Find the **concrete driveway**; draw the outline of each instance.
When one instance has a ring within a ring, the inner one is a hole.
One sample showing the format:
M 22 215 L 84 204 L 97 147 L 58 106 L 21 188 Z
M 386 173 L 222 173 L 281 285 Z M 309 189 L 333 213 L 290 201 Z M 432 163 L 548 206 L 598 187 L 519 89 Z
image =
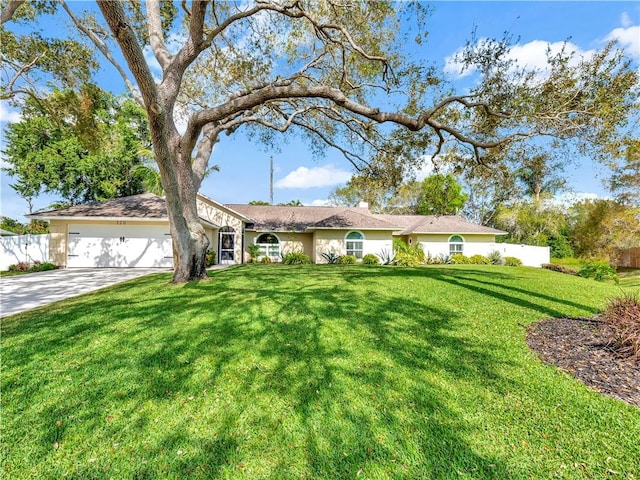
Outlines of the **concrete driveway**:
M 62 269 L 0 278 L 0 318 L 52 303 L 122 282 L 131 279 L 154 273 L 170 272 L 170 269 L 152 268 L 110 268 L 106 269 Z

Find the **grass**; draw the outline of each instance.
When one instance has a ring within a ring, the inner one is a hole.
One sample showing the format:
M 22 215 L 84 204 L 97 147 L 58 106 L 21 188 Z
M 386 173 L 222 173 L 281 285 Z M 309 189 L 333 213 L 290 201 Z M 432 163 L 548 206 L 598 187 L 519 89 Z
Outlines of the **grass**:
M 627 288 L 640 288 L 640 269 L 621 267 L 617 269 L 617 275 L 621 286 Z
M 640 409 L 594 392 L 566 374 L 542 363 L 524 344 L 526 324 L 553 316 L 593 316 L 621 289 L 612 285 L 538 269 L 464 265 L 416 268 L 253 265 L 213 272 L 212 281 L 171 287 L 168 274 L 149 276 L 38 310 L 2 319 L 2 478 L 87 478 L 342 479 L 453 479 L 640 478 Z
M 617 275 L 619 280 L 619 284 L 623 287 L 636 288 L 640 288 L 640 268 L 617 267 Z M 573 268 L 578 271 L 588 265 L 588 262 L 584 260 L 568 257 L 570 258 L 551 258 L 551 264 L 561 265 Z M 616 283 L 612 280 L 606 279 L 606 283 Z
M 8 270 L 4 271 L 0 271 L 0 277 L 6 277 L 33 273 L 35 272 L 29 271 L 11 271 Z

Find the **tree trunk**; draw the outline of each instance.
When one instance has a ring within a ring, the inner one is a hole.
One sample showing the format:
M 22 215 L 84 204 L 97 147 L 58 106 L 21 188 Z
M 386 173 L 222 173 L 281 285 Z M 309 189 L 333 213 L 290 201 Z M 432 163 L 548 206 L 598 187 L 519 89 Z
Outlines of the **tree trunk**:
M 205 280 L 209 278 L 206 272 L 205 256 L 208 248 L 209 242 L 197 212 L 196 194 L 190 162 L 185 160 L 180 148 L 181 138 L 176 134 L 169 141 L 170 148 L 166 151 L 167 158 L 161 158 L 161 150 L 156 150 L 156 159 L 159 165 L 165 188 L 165 196 L 173 243 L 174 271 L 172 283 L 182 283 L 194 280 Z
M 205 256 L 209 243 L 208 239 L 201 224 L 197 223 L 188 223 L 186 229 L 176 228 L 174 220 L 171 231 L 174 251 L 174 274 L 172 279 L 172 283 L 182 283 L 194 280 L 208 280 L 209 278 L 206 272 Z

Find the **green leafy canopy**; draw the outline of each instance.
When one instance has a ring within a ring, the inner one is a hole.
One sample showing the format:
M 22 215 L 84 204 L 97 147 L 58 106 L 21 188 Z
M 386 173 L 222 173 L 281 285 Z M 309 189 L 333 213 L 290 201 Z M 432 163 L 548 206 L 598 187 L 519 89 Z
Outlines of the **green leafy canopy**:
M 141 193 L 145 190 L 141 170 L 144 158 L 138 154 L 150 145 L 145 113 L 140 107 L 129 99 L 116 97 L 96 87 L 87 87 L 78 92 L 70 90 L 54 91 L 44 99 L 26 98 L 21 120 L 6 127 L 5 171 L 17 179 L 14 189 L 25 198 L 35 197 L 41 192 L 57 194 L 68 203 L 74 204 L 108 199 Z

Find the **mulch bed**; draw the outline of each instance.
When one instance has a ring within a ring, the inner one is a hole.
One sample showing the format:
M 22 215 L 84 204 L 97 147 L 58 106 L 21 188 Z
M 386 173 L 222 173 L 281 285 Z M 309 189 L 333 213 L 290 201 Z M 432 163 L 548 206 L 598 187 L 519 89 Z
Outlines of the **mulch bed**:
M 630 359 L 620 358 L 610 344 L 606 324 L 598 319 L 572 318 L 554 318 L 531 324 L 527 329 L 527 343 L 531 349 L 540 355 L 543 361 L 554 365 L 570 374 L 598 392 L 640 407 L 640 364 Z

